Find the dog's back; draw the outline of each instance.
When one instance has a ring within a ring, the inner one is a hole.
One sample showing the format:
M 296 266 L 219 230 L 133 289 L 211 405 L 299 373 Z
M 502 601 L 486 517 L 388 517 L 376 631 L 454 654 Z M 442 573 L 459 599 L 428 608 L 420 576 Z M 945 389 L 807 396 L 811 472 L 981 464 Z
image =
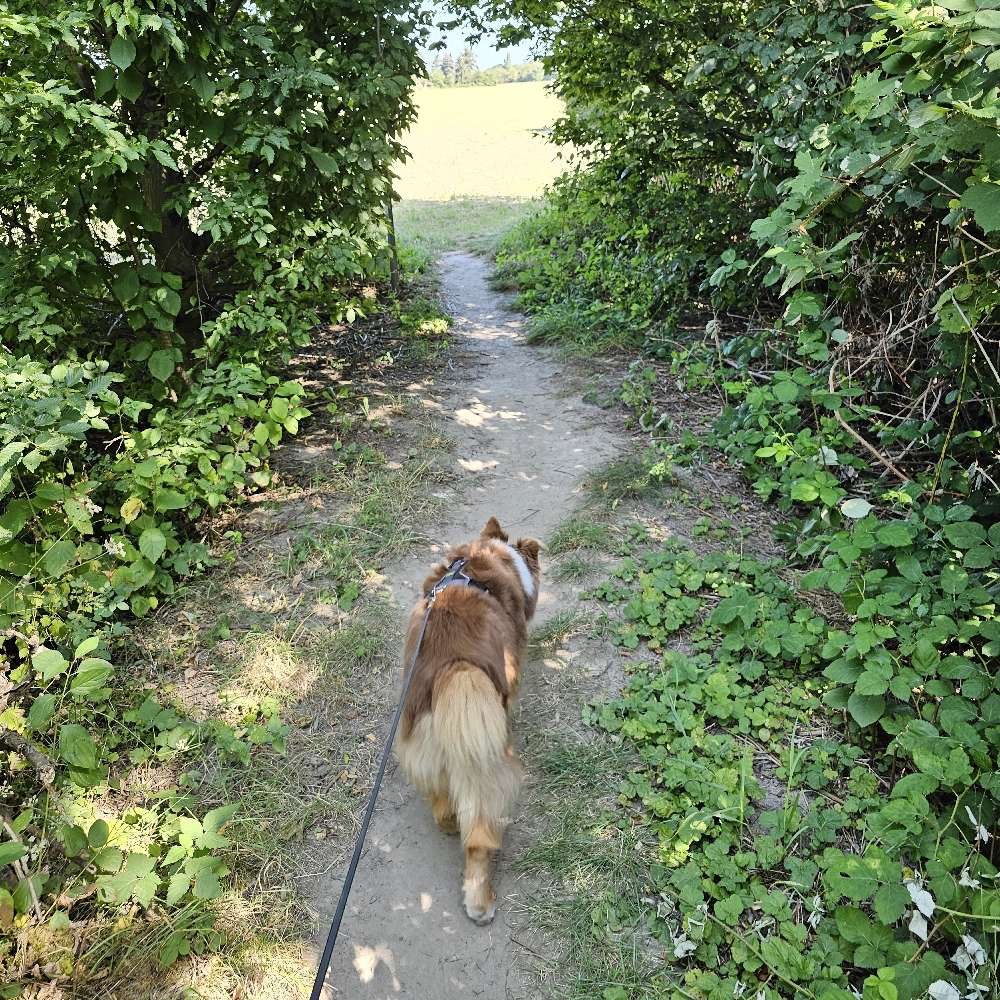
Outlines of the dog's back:
M 479 923 L 488 923 L 495 914 L 495 895 L 490 884 L 490 863 L 513 811 L 521 779 L 521 768 L 511 745 L 508 705 L 516 689 L 526 636 L 526 624 L 537 601 L 537 542 L 519 542 L 525 551 L 510 546 L 492 518 L 478 541 L 453 551 L 450 559 L 463 559 L 477 585 L 448 587 L 436 594 L 416 661 L 396 753 L 410 781 L 429 798 L 433 814 L 443 830 L 460 833 L 465 852 L 464 901 L 469 917 Z M 413 660 L 427 604 L 421 601 L 413 611 L 404 654 L 406 664 Z M 427 596 L 448 567 L 442 563 L 424 585 Z M 533 574 L 525 587 L 525 572 Z

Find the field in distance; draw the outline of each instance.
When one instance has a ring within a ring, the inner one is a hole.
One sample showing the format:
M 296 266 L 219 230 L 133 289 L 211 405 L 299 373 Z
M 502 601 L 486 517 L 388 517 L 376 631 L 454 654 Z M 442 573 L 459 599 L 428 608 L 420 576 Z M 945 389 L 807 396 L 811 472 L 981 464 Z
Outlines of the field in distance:
M 470 87 L 420 88 L 416 95 L 420 116 L 404 139 L 412 157 L 398 166 L 396 190 L 402 201 L 395 212 L 400 239 L 432 255 L 459 246 L 488 251 L 500 233 L 527 213 L 548 184 L 566 167 L 556 148 L 545 137 L 561 110 L 561 102 L 541 81 Z

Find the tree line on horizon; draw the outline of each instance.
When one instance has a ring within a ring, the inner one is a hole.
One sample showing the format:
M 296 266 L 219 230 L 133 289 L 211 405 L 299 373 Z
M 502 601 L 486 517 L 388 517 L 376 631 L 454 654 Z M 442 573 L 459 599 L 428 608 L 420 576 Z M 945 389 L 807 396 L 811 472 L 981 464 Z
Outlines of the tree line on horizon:
M 488 86 L 504 83 L 543 80 L 546 76 L 543 63 L 538 59 L 522 63 L 514 63 L 509 53 L 503 64 L 483 69 L 479 69 L 474 51 L 467 44 L 457 57 L 446 50 L 436 52 L 428 68 L 427 84 L 437 87 L 460 86 Z

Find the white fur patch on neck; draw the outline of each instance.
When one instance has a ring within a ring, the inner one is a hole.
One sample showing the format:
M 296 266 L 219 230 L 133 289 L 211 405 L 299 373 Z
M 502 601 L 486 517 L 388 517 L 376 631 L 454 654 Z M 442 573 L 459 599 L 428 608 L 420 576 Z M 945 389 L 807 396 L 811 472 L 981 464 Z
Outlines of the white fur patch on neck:
M 500 542 L 500 544 L 510 555 L 512 559 L 519 576 L 522 588 L 527 598 L 531 599 L 534 595 L 535 589 L 533 577 L 524 557 L 516 548 L 505 542 Z

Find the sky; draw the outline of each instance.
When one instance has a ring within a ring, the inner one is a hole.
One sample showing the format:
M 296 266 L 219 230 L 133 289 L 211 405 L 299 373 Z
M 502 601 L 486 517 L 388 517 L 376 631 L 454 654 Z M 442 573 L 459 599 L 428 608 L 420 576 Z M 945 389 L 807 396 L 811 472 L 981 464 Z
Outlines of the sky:
M 513 63 L 521 63 L 529 61 L 532 57 L 531 42 L 526 42 L 504 49 L 496 49 L 494 38 L 486 37 L 472 45 L 478 67 L 484 69 L 504 62 L 509 51 Z M 465 29 L 459 28 L 446 32 L 436 29 L 432 32 L 429 42 L 444 40 L 448 51 L 457 56 L 467 44 L 465 37 Z M 443 4 L 431 3 L 430 6 L 440 18 L 451 16 L 443 11 Z M 428 63 L 433 59 L 435 52 L 426 48 L 420 53 Z

